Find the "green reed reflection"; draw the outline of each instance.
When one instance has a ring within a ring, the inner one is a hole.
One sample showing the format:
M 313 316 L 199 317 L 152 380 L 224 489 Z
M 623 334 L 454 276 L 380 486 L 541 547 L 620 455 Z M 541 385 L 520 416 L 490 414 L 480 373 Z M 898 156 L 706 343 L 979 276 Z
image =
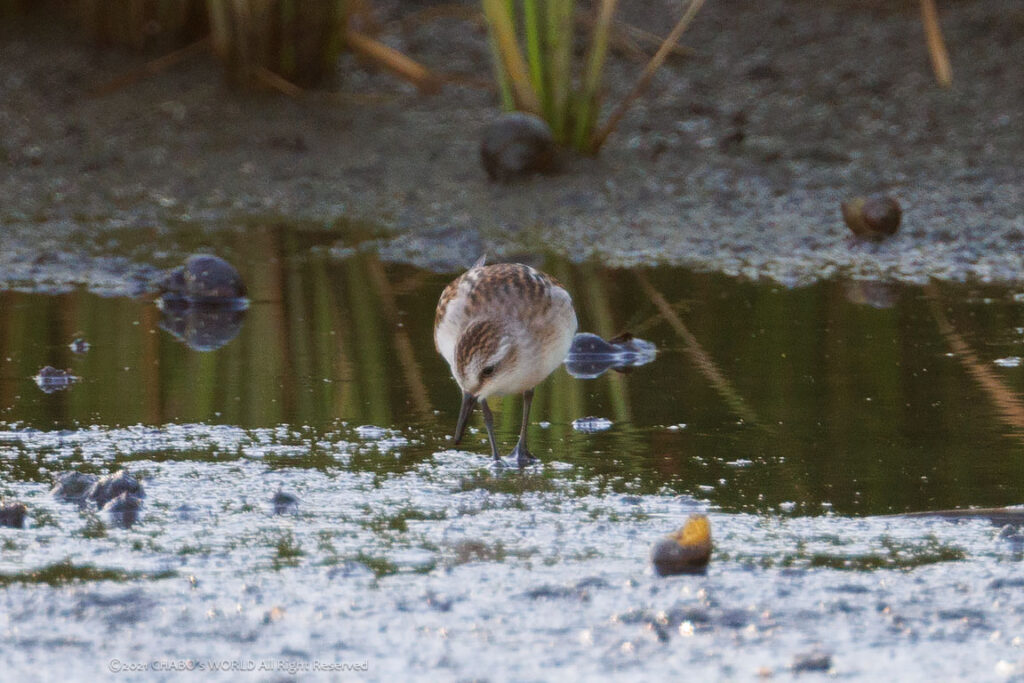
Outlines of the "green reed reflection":
M 674 269 L 654 269 L 638 273 L 551 260 L 542 265 L 574 294 L 582 329 L 608 337 L 629 330 L 659 345 L 657 361 L 624 374 L 609 372 L 594 380 L 576 380 L 560 369 L 536 390 L 530 438 L 541 460 L 572 462 L 583 487 L 649 491 L 671 488 L 729 509 L 766 510 L 792 501 L 799 512 L 820 513 L 824 502 L 837 511 L 867 513 L 1020 503 L 1022 436 L 994 396 L 1014 397 L 1024 385 L 1024 369 L 995 367 L 992 359 L 1021 353 L 1021 307 L 1002 291 L 944 287 L 883 291 L 872 301 L 842 282 L 789 290 Z M 387 458 L 360 453 L 349 466 L 383 473 L 405 469 L 450 446 L 460 393 L 431 341 L 436 296 L 451 276 L 383 262 L 366 253 L 341 262 L 309 252 L 309 235 L 283 230 L 254 230 L 228 248 L 248 283 L 252 302 L 237 338 L 217 350 L 198 354 L 159 328 L 160 313 L 151 302 L 100 298 L 80 291 L 53 297 L 0 292 L 0 421 L 40 429 L 199 422 L 247 426 L 305 425 L 314 433 L 365 424 L 396 428 L 415 441 Z M 44 365 L 70 369 L 84 379 L 67 391 L 44 395 L 29 379 Z M 502 443 L 513 443 L 522 404 L 515 396 L 495 404 Z M 33 477 L 15 448 L 3 446 L 0 467 L 6 477 Z M 582 435 L 571 424 L 584 416 L 606 417 L 615 423 L 609 431 Z M 482 432 L 464 445 L 488 465 Z M 93 344 L 88 354 L 74 355 L 66 345 L 78 335 Z M 974 366 L 962 361 L 966 351 L 950 347 L 950 328 L 971 352 Z M 330 460 L 311 452 L 315 467 L 330 467 Z M 979 383 L 976 367 L 985 366 L 989 384 Z

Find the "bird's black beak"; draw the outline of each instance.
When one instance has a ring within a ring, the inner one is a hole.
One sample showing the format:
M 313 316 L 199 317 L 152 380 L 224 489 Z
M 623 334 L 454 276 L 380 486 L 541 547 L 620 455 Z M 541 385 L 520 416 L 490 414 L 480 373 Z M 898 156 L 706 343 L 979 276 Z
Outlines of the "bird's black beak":
M 468 392 L 464 392 L 455 434 L 454 439 L 454 444 L 459 444 L 462 439 L 468 419 L 477 401 L 476 397 Z

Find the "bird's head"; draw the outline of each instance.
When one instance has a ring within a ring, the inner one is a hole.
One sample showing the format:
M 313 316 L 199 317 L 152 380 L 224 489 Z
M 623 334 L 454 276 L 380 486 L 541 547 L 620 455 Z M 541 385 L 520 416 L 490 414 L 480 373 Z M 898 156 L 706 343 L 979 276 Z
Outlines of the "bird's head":
M 463 391 L 463 400 L 455 436 L 456 445 L 461 440 L 468 418 L 477 401 L 493 395 L 512 393 L 517 385 L 517 369 L 518 347 L 515 336 L 509 332 L 501 322 L 491 319 L 485 319 L 469 324 L 456 342 L 453 373 L 457 382 Z

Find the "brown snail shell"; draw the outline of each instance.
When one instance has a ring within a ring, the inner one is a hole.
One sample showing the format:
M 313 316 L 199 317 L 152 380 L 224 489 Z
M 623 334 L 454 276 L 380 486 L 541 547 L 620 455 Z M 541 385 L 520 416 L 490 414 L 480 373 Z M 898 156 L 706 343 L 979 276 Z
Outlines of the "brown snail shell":
M 659 541 L 652 547 L 651 559 L 655 572 L 661 576 L 680 574 L 700 574 L 705 572 L 711 555 L 712 545 L 709 519 L 704 515 L 696 514 L 690 516 L 682 528 Z
M 853 233 L 859 237 L 874 239 L 883 239 L 896 233 L 901 219 L 902 212 L 899 204 L 894 198 L 887 196 L 875 195 L 867 197 L 857 197 L 841 203 L 842 215 L 846 224 Z

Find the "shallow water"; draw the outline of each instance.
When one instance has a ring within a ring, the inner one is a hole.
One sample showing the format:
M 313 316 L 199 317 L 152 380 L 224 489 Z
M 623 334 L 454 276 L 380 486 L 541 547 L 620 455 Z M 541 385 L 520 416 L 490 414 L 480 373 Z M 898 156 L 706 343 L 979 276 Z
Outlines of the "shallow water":
M 450 444 L 460 396 L 430 338 L 436 296 L 451 276 L 383 262 L 361 251 L 342 261 L 285 244 L 272 259 L 241 250 L 235 255 L 253 300 L 243 317 L 168 322 L 151 302 L 74 292 L 56 296 L 0 291 L 0 493 L 29 505 L 28 529 L 0 529 L 0 619 L 5 667 L 22 680 L 118 669 L 235 666 L 261 680 L 354 664 L 350 678 L 543 679 L 555 676 L 630 678 L 690 674 L 747 679 L 768 671 L 784 676 L 808 652 L 828 653 L 834 673 L 847 677 L 999 679 L 1023 675 L 1024 599 L 1018 574 L 1024 539 L 987 521 L 892 517 L 901 512 L 1020 504 L 1024 466 L 1024 367 L 1024 298 L 1018 290 L 933 284 L 925 288 L 842 282 L 789 289 L 669 268 L 630 271 L 536 259 L 574 294 L 582 329 L 607 337 L 629 330 L 660 349 L 654 363 L 584 381 L 559 370 L 537 390 L 529 441 L 542 464 L 526 472 L 491 473 L 482 426 L 457 450 Z M 122 530 L 101 513 L 54 500 L 48 493 L 54 474 L 67 470 L 106 473 L 125 467 L 144 479 L 147 495 L 140 523 Z M 658 579 L 648 570 L 648 546 L 696 511 L 709 511 L 716 548 L 707 576 Z M 32 378 L 45 364 L 69 370 L 81 379 L 62 391 L 43 393 Z M 518 428 L 519 399 L 496 404 L 500 444 L 509 451 Z M 275 515 L 271 499 L 278 490 L 297 496 L 298 507 Z M 587 416 L 611 422 L 595 432 L 577 428 Z M 67 348 L 76 337 L 92 345 L 84 355 Z M 196 352 L 181 339 L 217 349 Z

